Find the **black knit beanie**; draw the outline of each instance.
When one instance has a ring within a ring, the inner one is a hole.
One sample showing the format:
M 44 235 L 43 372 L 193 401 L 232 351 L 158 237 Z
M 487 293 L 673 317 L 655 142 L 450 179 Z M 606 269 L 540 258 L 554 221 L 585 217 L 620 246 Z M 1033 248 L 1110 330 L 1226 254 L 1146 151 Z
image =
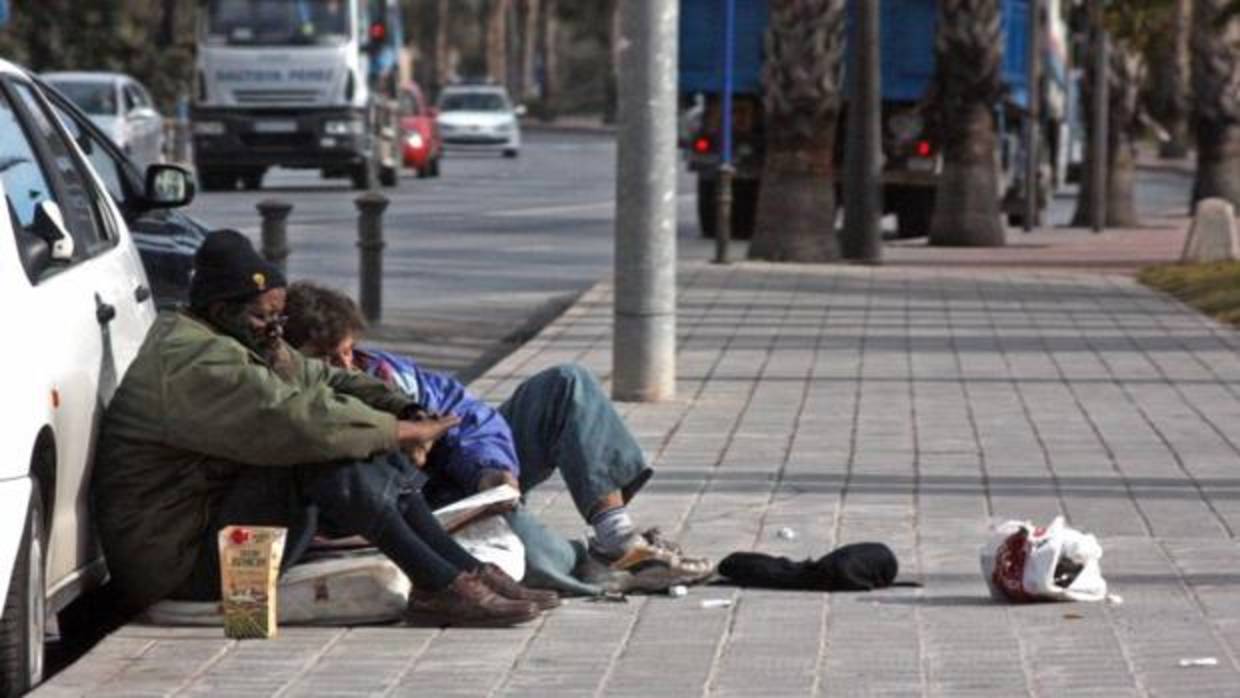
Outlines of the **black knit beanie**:
M 256 252 L 248 238 L 235 230 L 221 229 L 209 233 L 194 256 L 194 271 L 190 285 L 189 298 L 191 307 L 202 308 L 215 301 L 244 301 L 270 289 L 286 287 L 286 279 L 278 268 L 264 259 Z

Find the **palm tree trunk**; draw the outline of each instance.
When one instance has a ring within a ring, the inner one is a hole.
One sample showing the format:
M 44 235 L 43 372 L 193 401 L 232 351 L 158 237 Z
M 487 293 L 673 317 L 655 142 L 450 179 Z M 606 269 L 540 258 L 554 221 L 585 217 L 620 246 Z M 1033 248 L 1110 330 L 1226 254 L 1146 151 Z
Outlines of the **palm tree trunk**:
M 553 121 L 557 113 L 556 101 L 559 95 L 559 33 L 558 0 L 544 0 L 543 17 L 543 26 L 541 34 L 542 44 L 542 77 L 541 81 L 542 117 L 543 121 Z
M 1240 52 L 1234 48 L 1240 39 L 1240 14 L 1231 13 L 1223 20 L 1219 16 L 1232 0 L 1196 0 L 1192 21 L 1194 117 L 1197 145 L 1197 171 L 1193 191 L 1193 202 L 1210 197 L 1221 197 L 1240 208 L 1240 92 L 1235 81 L 1240 74 Z
M 1192 0 L 1176 0 L 1175 34 L 1172 67 L 1173 76 L 1169 81 L 1170 99 L 1166 126 L 1171 139 L 1160 147 L 1160 156 L 1167 158 L 1181 158 L 1187 156 L 1189 137 L 1188 123 L 1190 111 L 1190 46 L 1189 37 L 1191 29 Z
M 750 259 L 793 262 L 821 262 L 838 260 L 840 253 L 835 227 L 836 209 L 833 163 L 835 134 L 841 99 L 841 74 L 844 39 L 845 0 L 772 0 L 763 71 L 766 147 L 754 234 L 748 253 Z
M 506 84 L 508 73 L 507 69 L 506 32 L 509 0 L 490 0 L 486 29 L 486 64 L 489 77 L 500 84 Z
M 539 96 L 535 66 L 536 48 L 538 44 L 538 32 L 540 24 L 540 0 L 525 0 L 525 13 L 523 25 L 521 72 L 521 99 L 527 101 L 535 99 Z
M 1002 60 L 999 10 L 997 0 L 941 0 L 939 4 L 935 42 L 934 102 L 943 143 L 943 170 L 939 177 L 929 235 L 929 244 L 949 246 L 1003 246 L 1005 241 L 997 184 L 996 134 L 993 110 L 1002 100 L 1000 73 Z
M 937 190 L 929 237 L 929 244 L 947 246 L 1004 246 L 1005 233 L 999 210 L 998 178 L 996 174 L 995 152 L 997 145 L 994 118 L 989 107 L 983 104 L 971 104 L 966 113 L 956 113 L 960 129 L 966 133 L 965 137 L 949 143 L 944 152 L 944 163 Z
M 1138 224 L 1135 203 L 1135 147 L 1136 135 L 1140 125 L 1138 119 L 1140 89 L 1144 79 L 1145 63 L 1141 53 L 1128 42 L 1116 40 L 1111 43 L 1110 62 L 1108 69 L 1108 132 L 1106 177 L 1107 195 L 1105 226 L 1114 227 L 1129 227 Z M 1092 220 L 1090 177 L 1083 176 L 1072 224 L 1076 226 L 1088 226 Z M 1087 71 L 1082 86 L 1081 102 L 1084 106 L 1085 139 L 1091 144 L 1092 108 L 1092 71 Z M 1095 154 L 1088 146 L 1081 172 L 1088 173 Z
M 436 93 L 445 85 L 451 82 L 452 73 L 449 54 L 451 24 L 450 19 L 449 0 L 437 0 L 436 9 L 436 29 L 434 55 L 435 69 L 435 83 L 434 88 Z

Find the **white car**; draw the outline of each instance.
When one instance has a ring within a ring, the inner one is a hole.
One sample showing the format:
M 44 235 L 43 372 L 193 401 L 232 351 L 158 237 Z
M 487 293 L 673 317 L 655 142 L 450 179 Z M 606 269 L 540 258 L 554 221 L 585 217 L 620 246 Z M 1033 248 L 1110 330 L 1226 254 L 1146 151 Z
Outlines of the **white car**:
M 0 322 L 14 337 L 0 345 L 0 385 L 5 386 L 0 411 L 0 599 L 0 696 L 20 695 L 42 679 L 45 619 L 106 578 L 106 570 L 89 516 L 88 481 L 100 416 L 156 316 L 149 283 L 123 217 L 103 181 L 42 92 L 24 70 L 0 60 L 0 191 L 9 212 L 0 218 Z M 182 205 L 193 192 L 189 172 L 170 165 L 153 165 L 147 172 L 145 197 L 166 206 Z
M 164 143 L 163 117 L 157 111 L 147 89 L 133 78 L 123 73 L 99 72 L 54 72 L 41 75 L 46 82 L 61 92 L 86 113 L 99 128 L 109 135 L 141 169 L 161 161 Z
M 518 117 L 525 112 L 522 106 L 513 107 L 506 91 L 502 86 L 488 85 L 454 85 L 444 88 L 437 101 L 437 122 L 445 150 L 470 150 L 499 151 L 506 157 L 515 158 L 519 154 L 521 141 Z

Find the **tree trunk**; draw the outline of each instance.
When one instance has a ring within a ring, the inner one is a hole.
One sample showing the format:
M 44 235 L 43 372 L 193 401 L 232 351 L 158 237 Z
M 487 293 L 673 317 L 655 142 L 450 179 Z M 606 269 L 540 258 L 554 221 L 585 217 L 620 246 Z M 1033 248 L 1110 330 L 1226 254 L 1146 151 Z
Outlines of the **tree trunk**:
M 1175 38 L 1172 65 L 1173 76 L 1169 82 L 1170 98 L 1166 127 L 1171 139 L 1160 147 L 1160 156 L 1166 158 L 1182 158 L 1188 155 L 1190 102 L 1189 88 L 1191 76 L 1189 38 L 1191 30 L 1192 0 L 1176 0 Z
M 939 178 L 929 236 L 929 244 L 947 246 L 1004 246 L 1005 233 L 999 209 L 999 197 L 995 152 L 997 145 L 994 120 L 988 105 L 974 103 L 968 109 L 968 113 L 955 113 L 960 128 L 967 136 L 949 141 L 944 152 L 944 166 Z
M 535 69 L 536 48 L 538 44 L 540 1 L 536 0 L 525 0 L 525 13 L 523 25 L 521 72 L 521 99 L 525 101 L 535 100 L 540 97 Z
M 452 81 L 453 74 L 449 53 L 451 20 L 450 22 L 449 0 L 437 0 L 436 9 L 436 30 L 434 54 L 435 58 L 435 82 L 434 89 L 436 93 Z
M 486 32 L 486 64 L 489 77 L 498 83 L 505 84 L 508 76 L 506 43 L 508 8 L 510 0 L 490 0 Z
M 997 181 L 997 144 L 993 110 L 1002 97 L 1000 73 L 1002 61 L 999 10 L 997 0 L 941 0 L 938 8 L 935 48 L 934 109 L 943 143 L 943 169 L 939 177 L 929 235 L 929 244 L 951 246 L 1003 246 L 1005 241 Z
M 1135 202 L 1135 138 L 1139 125 L 1138 114 L 1140 89 L 1143 81 L 1144 61 L 1140 53 L 1128 42 L 1112 40 L 1108 73 L 1108 92 L 1107 197 L 1105 225 L 1109 227 L 1130 227 L 1138 224 Z M 1091 199 L 1092 188 L 1088 176 L 1083 176 L 1072 224 L 1078 226 L 1088 226 L 1092 220 Z M 1084 106 L 1086 140 L 1091 144 L 1092 106 L 1092 84 L 1090 78 L 1092 71 L 1087 71 L 1082 86 L 1081 102 Z M 1095 154 L 1088 147 L 1081 172 L 1088 173 Z
M 1193 62 L 1194 122 L 1197 146 L 1197 171 L 1193 191 L 1193 203 L 1207 197 L 1222 197 L 1240 209 L 1240 52 L 1235 48 L 1240 42 L 1240 14 L 1230 14 L 1225 21 L 1220 21 L 1220 14 L 1231 0 L 1196 0 L 1192 22 L 1192 54 Z
M 541 80 L 542 111 L 541 118 L 545 121 L 553 121 L 557 114 L 557 100 L 559 96 L 559 33 L 558 0 L 543 0 L 543 28 L 541 34 L 542 43 Z
M 846 0 L 771 0 L 770 23 L 766 37 L 766 59 L 763 69 L 766 147 L 754 234 L 748 253 L 748 258 L 785 262 L 824 262 L 838 260 L 840 253 L 835 227 L 836 209 L 833 161 L 835 133 L 840 107 Z
M 608 69 L 604 78 L 603 122 L 609 124 L 616 123 L 618 104 L 618 81 L 620 22 L 620 4 L 623 0 L 606 0 L 606 15 L 608 23 L 607 46 Z

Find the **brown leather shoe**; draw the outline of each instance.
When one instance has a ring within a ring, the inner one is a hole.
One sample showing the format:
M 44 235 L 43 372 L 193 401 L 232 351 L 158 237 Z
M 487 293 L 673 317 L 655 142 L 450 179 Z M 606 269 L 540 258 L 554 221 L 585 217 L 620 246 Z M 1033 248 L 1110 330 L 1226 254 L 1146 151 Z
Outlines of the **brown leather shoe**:
M 410 593 L 405 614 L 406 624 L 421 626 L 447 626 L 504 627 L 520 624 L 537 618 L 541 612 L 537 605 L 531 602 L 507 599 L 500 596 L 484 583 L 478 572 L 468 573 L 462 572 L 448 587 L 434 592 L 413 589 Z
M 535 590 L 522 585 L 506 573 L 503 569 L 492 563 L 484 563 L 478 571 L 478 575 L 488 587 L 502 597 L 508 599 L 533 602 L 540 610 L 550 610 L 560 605 L 560 597 L 556 592 L 547 590 Z

